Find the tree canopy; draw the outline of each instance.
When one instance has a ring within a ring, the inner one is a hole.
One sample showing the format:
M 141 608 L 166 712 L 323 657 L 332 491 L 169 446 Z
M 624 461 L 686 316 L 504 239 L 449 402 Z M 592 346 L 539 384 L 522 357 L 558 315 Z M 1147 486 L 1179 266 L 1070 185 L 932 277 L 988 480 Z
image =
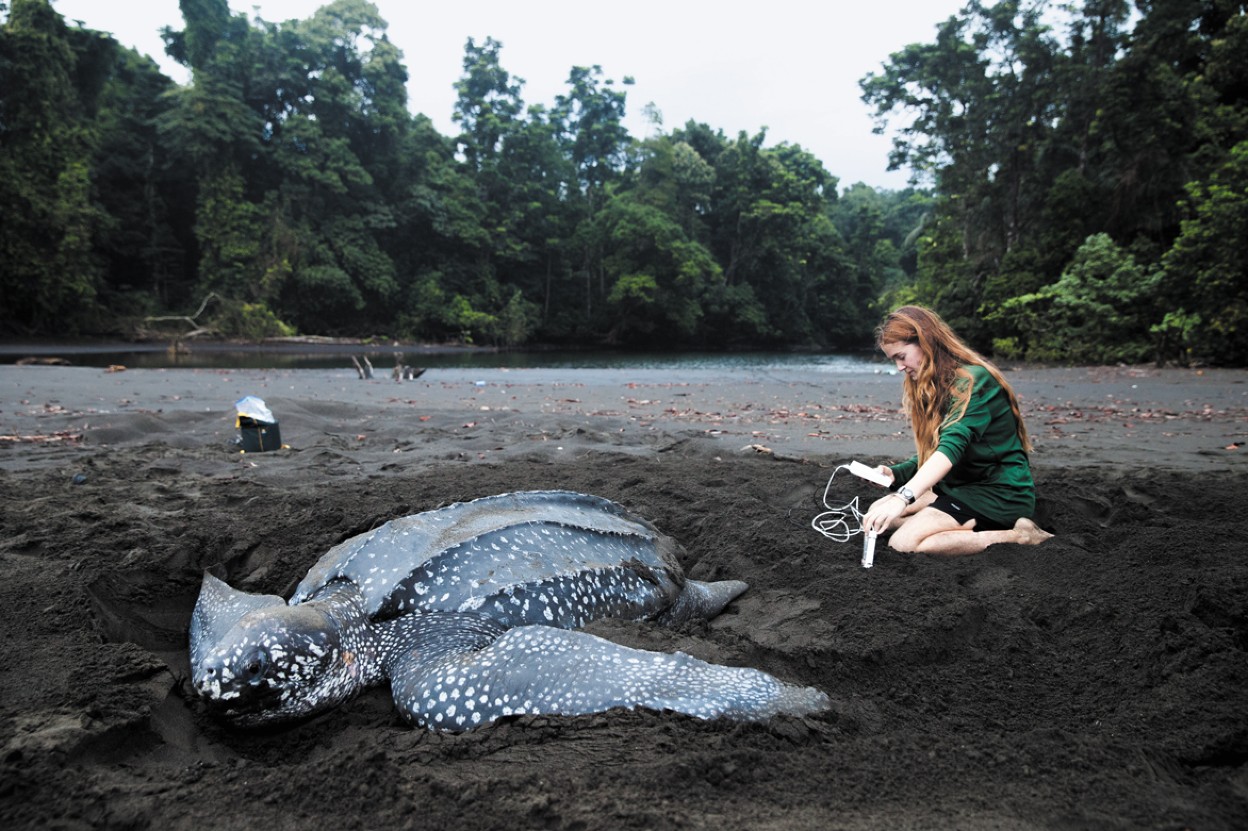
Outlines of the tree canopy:
M 449 137 L 407 108 L 407 71 L 376 7 L 365 0 L 333 0 L 307 19 L 276 23 L 231 13 L 225 0 L 181 0 L 184 27 L 163 33 L 169 56 L 190 70 L 184 86 L 105 34 L 67 25 L 46 0 L 11 0 L 0 31 L 0 280 L 3 334 L 134 333 L 147 317 L 193 310 L 213 296 L 214 325 L 225 335 L 250 338 L 293 332 L 515 345 L 530 343 L 696 348 L 865 346 L 882 311 L 901 301 L 931 304 L 978 347 L 999 357 L 1067 361 L 1248 361 L 1248 109 L 1248 4 L 1223 0 L 971 1 L 938 27 L 934 41 L 906 46 L 861 80 L 863 99 L 895 137 L 892 166 L 915 171 L 914 187 L 896 192 L 840 183 L 821 160 L 791 142 L 768 143 L 766 130 L 732 136 L 697 120 L 638 139 L 623 127 L 631 79 L 612 80 L 599 66 L 570 66 L 565 92 L 545 104 L 524 101 L 524 81 L 506 70 L 502 42 L 467 40 Z
M 935 43 L 910 45 L 862 80 L 863 100 L 874 107 L 881 125 L 906 118 L 894 143 L 893 166 L 911 166 L 936 184 L 932 220 L 920 242 L 917 278 L 887 296 L 931 303 L 976 343 L 1004 355 L 1066 361 L 1164 359 L 1244 363 L 1248 358 L 1244 312 L 1248 281 L 1242 236 L 1226 237 L 1245 222 L 1241 150 L 1248 126 L 1248 4 L 1226 0 L 1139 0 L 1133 10 L 1125 0 L 1092 0 L 1066 5 L 1036 1 L 973 2 L 940 26 Z

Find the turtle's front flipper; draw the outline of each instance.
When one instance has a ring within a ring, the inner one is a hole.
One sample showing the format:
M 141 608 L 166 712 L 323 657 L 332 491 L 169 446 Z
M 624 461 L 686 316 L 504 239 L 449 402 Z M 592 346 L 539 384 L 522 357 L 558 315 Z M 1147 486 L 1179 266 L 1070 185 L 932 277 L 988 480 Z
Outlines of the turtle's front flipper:
M 681 653 L 670 654 L 631 649 L 586 633 L 541 626 L 516 627 L 495 638 L 489 634 L 490 620 L 470 618 L 472 631 L 464 629 L 464 615 L 456 623 L 448 618 L 432 626 L 418 616 L 396 620 L 391 634 L 396 644 L 411 637 L 413 649 L 396 651 L 389 665 L 393 696 L 398 707 L 412 722 L 435 730 L 464 731 L 509 715 L 530 714 L 575 715 L 602 712 L 615 707 L 670 710 L 706 719 L 762 720 L 778 714 L 808 715 L 828 708 L 829 697 L 814 688 L 794 686 L 758 670 L 709 664 Z M 430 635 L 444 645 L 430 651 Z M 424 626 L 418 635 L 407 626 Z

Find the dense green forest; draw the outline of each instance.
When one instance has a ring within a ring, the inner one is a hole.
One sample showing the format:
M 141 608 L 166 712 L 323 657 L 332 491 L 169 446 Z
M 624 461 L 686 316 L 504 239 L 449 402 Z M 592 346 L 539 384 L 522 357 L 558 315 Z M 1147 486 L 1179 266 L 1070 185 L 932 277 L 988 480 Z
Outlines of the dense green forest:
M 375 6 L 365 0 L 334 0 L 309 19 L 278 24 L 231 13 L 225 0 L 181 0 L 184 29 L 163 33 L 169 56 L 190 69 L 190 83 L 177 85 L 152 62 L 107 35 L 67 24 L 45 0 L 0 2 L 0 326 L 4 335 L 141 334 L 179 314 L 226 336 L 252 338 L 283 334 L 372 335 L 423 341 L 705 348 L 863 346 L 883 310 L 911 300 L 935 306 L 977 346 L 1000 357 L 1083 362 L 1160 360 L 1248 364 L 1248 3 L 1219 0 L 972 2 L 935 29 L 935 38 L 887 56 L 860 82 L 864 100 L 896 138 L 892 164 L 916 172 L 915 188 L 895 192 L 841 184 L 822 161 L 796 145 L 691 121 L 638 140 L 622 126 L 630 78 L 615 82 L 598 67 L 571 67 L 565 91 L 549 103 L 525 102 L 522 82 L 506 70 L 502 43 L 467 41 L 453 116 L 459 134 L 444 136 L 406 106 L 407 71 Z M 801 93 L 818 104 L 817 81 Z

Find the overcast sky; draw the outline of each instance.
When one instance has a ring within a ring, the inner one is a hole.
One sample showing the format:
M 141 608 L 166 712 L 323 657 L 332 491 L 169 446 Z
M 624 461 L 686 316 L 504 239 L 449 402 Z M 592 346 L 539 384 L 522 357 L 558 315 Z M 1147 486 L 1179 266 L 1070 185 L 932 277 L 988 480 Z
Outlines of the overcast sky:
M 411 111 L 427 115 L 441 133 L 453 135 L 454 82 L 461 76 L 464 44 L 470 36 L 480 45 L 489 36 L 503 44 L 499 63 L 514 77 L 525 79 L 522 96 L 526 104 L 550 105 L 564 91 L 571 67 L 601 65 L 606 78 L 634 77 L 636 84 L 627 88 L 627 128 L 640 139 L 652 132 L 641 111 L 651 101 L 662 115 L 665 132 L 694 119 L 733 137 L 767 128 L 767 145 L 789 142 L 810 151 L 845 186 L 861 181 L 880 188 L 905 188 L 909 172 L 886 172 L 890 138 L 873 134 L 869 108 L 860 99 L 859 80 L 907 43 L 934 41 L 936 24 L 959 11 L 965 0 L 875 0 L 861 3 L 836 0 L 630 0 L 609 4 L 578 0 L 479 0 L 467 3 L 373 0 L 389 25 L 388 38 L 404 52 Z M 178 0 L 53 0 L 53 6 L 69 21 L 112 33 L 120 42 L 152 56 L 173 79 L 185 83 L 187 74 L 165 57 L 158 31 L 164 26 L 183 28 Z M 232 10 L 276 22 L 312 16 L 323 0 L 229 0 Z

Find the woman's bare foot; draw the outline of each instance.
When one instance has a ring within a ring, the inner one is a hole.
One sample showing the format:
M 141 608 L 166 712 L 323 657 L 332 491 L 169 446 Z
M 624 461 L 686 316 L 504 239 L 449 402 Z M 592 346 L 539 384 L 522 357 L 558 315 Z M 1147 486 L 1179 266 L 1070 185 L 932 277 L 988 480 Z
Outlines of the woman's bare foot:
M 1054 535 L 1042 529 L 1032 520 L 1027 518 L 1021 518 L 1017 520 L 1013 529 L 1019 537 L 1018 543 L 1032 545 L 1041 543 L 1048 539 L 1052 538 Z

